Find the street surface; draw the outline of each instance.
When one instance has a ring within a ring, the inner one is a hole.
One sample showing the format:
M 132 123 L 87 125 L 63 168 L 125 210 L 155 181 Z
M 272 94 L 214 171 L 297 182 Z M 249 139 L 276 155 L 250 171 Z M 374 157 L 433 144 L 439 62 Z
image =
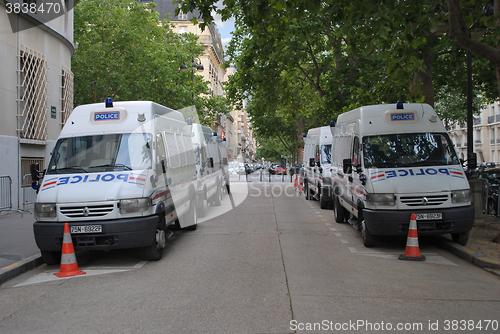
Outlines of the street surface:
M 270 184 L 268 174 L 264 173 L 262 183 L 259 171 L 247 176 L 232 175 L 231 196 L 225 194 L 221 207 L 210 207 L 208 215 L 198 226 L 197 231 L 174 231 L 159 262 L 145 262 L 143 254 L 129 250 L 104 253 L 94 252 L 77 253 L 78 265 L 88 274 L 64 279 L 54 276 L 59 266 L 42 266 L 9 281 L 0 287 L 0 333 L 360 333 L 402 332 L 415 333 L 500 333 L 500 278 L 433 245 L 430 239 L 419 238 L 420 252 L 427 257 L 425 262 L 400 261 L 396 258 L 405 250 L 406 238 L 383 239 L 376 248 L 364 248 L 359 232 L 349 225 L 334 223 L 333 211 L 319 209 L 319 202 L 307 201 L 294 190 L 289 176 L 273 176 Z

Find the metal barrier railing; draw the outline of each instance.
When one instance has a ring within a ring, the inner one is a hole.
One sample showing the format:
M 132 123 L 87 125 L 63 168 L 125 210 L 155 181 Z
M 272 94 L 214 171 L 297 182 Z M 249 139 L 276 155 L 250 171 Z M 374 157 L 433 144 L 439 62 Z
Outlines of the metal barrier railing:
M 12 182 L 10 176 L 0 176 L 0 211 L 6 210 L 10 210 L 12 208 L 11 191 L 11 186 Z
M 32 188 L 31 183 L 31 174 L 26 174 L 23 176 L 22 189 L 22 195 L 23 199 L 22 208 L 23 211 L 26 211 L 26 206 L 27 204 L 31 204 L 35 202 L 37 194 L 35 189 Z M 27 210 L 30 212 L 31 214 L 31 210 Z
M 8 211 L 12 210 L 12 195 L 11 190 L 12 184 L 12 180 L 10 176 L 0 176 L 0 211 Z M 14 210 L 20 212 L 22 217 L 23 214 L 21 210 L 16 209 Z

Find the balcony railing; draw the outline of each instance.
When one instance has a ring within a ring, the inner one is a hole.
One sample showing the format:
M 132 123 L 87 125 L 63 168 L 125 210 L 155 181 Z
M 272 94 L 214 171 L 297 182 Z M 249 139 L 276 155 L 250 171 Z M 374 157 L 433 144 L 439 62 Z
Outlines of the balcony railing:
M 494 123 L 495 121 L 495 116 L 489 116 L 488 119 L 488 124 Z
M 205 35 L 201 35 L 200 37 L 199 35 L 199 41 L 204 44 L 207 45 L 211 45 L 213 48 L 218 58 L 221 63 L 224 63 L 224 58 L 221 51 L 219 49 L 212 36 Z
M 481 124 L 481 120 L 482 119 L 478 118 L 474 120 L 473 124 L 476 125 L 480 125 Z
M 498 114 L 494 117 L 496 117 L 496 122 L 500 122 L 500 114 Z

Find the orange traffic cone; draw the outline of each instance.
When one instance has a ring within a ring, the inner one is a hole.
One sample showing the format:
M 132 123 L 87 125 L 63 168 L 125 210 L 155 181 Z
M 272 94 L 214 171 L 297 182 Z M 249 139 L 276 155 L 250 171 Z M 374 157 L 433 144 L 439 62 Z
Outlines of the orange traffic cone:
M 294 183 L 294 187 L 295 189 L 298 185 L 298 176 L 299 175 L 295 174 L 296 175 Z
M 85 274 L 85 272 L 79 270 L 72 241 L 69 227 L 69 223 L 65 223 L 64 230 L 62 250 L 60 270 L 58 273 L 53 274 L 59 277 L 68 277 Z
M 425 261 L 425 256 L 421 255 L 419 250 L 418 237 L 416 218 L 415 213 L 412 213 L 410 221 L 409 230 L 407 239 L 407 243 L 405 252 L 399 256 L 399 260 L 421 261 Z
M 298 191 L 300 192 L 304 192 L 304 189 L 303 178 L 301 174 L 300 178 Z

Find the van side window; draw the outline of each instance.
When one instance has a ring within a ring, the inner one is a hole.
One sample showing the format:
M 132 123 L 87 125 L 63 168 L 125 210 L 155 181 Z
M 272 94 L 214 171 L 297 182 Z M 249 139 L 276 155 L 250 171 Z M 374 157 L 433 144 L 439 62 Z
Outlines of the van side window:
M 164 145 L 162 136 L 160 132 L 159 131 L 156 135 L 156 142 L 157 152 L 156 154 L 158 158 L 165 157 L 166 159 L 165 147 Z M 161 162 L 159 158 L 157 162 Z
M 360 163 L 360 144 L 359 137 L 355 136 L 357 137 L 354 137 L 353 151 L 353 155 L 352 160 L 353 165 L 356 165 Z

